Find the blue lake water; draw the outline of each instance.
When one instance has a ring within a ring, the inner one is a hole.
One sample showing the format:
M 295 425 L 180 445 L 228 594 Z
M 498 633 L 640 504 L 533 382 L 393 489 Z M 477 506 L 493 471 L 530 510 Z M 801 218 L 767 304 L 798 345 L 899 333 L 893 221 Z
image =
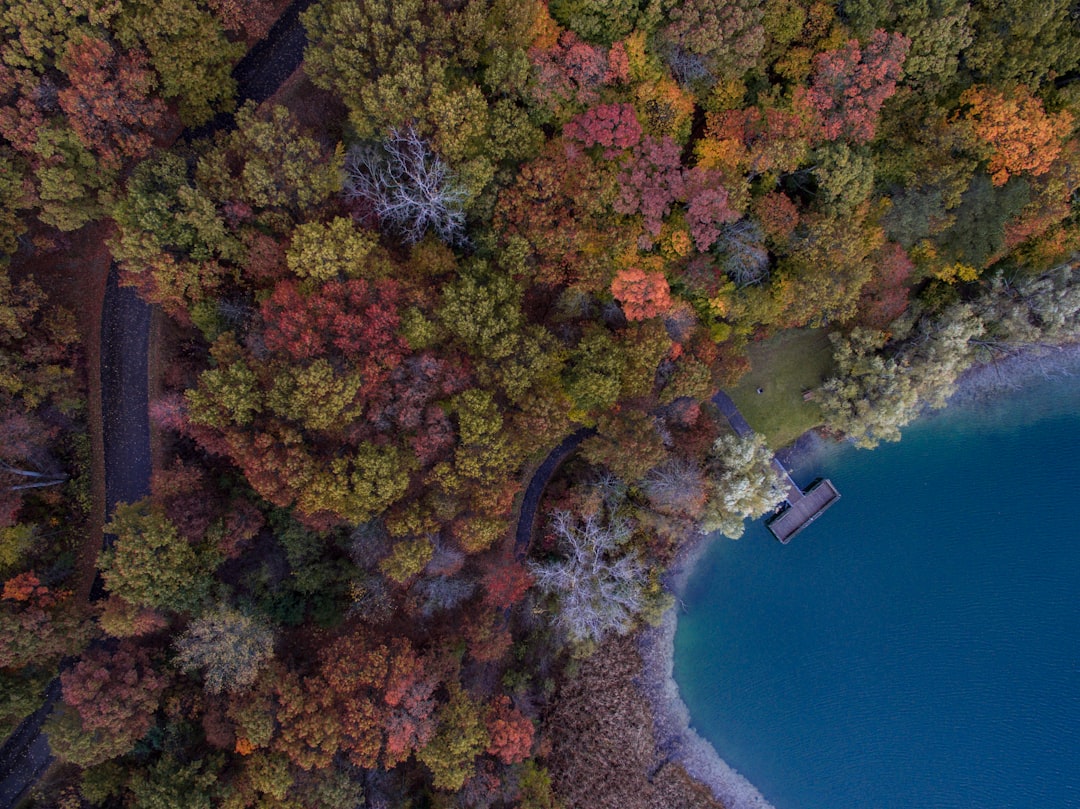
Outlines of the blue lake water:
M 697 730 L 779 809 L 1048 809 L 1080 805 L 1080 377 L 1041 381 L 988 404 L 957 406 L 906 429 L 902 442 L 863 452 L 844 447 L 831 450 L 795 473 L 801 484 L 819 476 L 830 476 L 843 495 L 827 514 L 783 547 L 758 522 L 740 541 L 715 540 L 687 585 L 676 638 L 675 676 Z

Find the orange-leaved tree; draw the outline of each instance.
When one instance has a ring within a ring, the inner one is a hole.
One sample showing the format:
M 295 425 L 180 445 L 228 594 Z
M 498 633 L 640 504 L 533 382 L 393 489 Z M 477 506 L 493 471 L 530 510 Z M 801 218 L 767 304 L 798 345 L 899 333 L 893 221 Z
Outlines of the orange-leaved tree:
M 1027 87 L 1020 85 L 1008 91 L 984 86 L 971 87 L 961 95 L 961 103 L 968 106 L 963 120 L 979 147 L 985 150 L 989 158 L 988 168 L 994 185 L 1001 186 L 1013 175 L 1025 172 L 1038 176 L 1046 173 L 1060 153 L 1062 142 L 1072 129 L 1072 117 L 1066 110 L 1053 114 L 1047 113 L 1040 99 L 1033 96 Z
M 611 290 L 613 295 L 619 302 L 628 320 L 644 320 L 665 313 L 672 305 L 668 283 L 662 272 L 647 272 L 638 268 L 628 268 L 619 272 L 612 281 Z

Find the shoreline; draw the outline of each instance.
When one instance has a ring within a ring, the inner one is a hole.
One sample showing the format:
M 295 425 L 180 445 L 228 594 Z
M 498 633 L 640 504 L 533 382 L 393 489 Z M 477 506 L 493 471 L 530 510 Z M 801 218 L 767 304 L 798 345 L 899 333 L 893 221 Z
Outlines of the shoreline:
M 675 637 L 682 594 L 688 579 L 713 540 L 707 534 L 699 534 L 688 541 L 663 577 L 664 586 L 675 596 L 676 604 L 665 612 L 659 625 L 643 629 L 638 636 L 638 650 L 643 666 L 636 685 L 649 703 L 654 723 L 654 739 L 658 759 L 680 763 L 690 776 L 707 787 L 727 809 L 776 809 L 745 776 L 727 764 L 711 744 L 697 733 L 673 675 Z M 1080 376 L 1080 342 L 1058 346 L 1034 347 L 994 361 L 974 365 L 958 376 L 954 391 L 943 410 L 926 410 L 920 419 L 959 406 L 979 405 L 1006 391 L 1016 390 L 1033 381 L 1062 376 Z M 829 447 L 831 442 L 813 429 L 775 454 L 788 469 L 796 469 Z

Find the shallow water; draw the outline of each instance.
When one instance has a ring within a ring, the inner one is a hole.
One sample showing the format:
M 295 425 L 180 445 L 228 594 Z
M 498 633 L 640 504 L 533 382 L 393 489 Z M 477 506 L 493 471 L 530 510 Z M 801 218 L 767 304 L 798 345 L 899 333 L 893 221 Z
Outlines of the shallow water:
M 756 522 L 739 542 L 717 539 L 688 582 L 675 643 L 675 676 L 696 728 L 779 809 L 1038 807 L 1080 807 L 1080 441 L 1080 376 L 1040 381 L 987 402 L 964 404 L 908 428 L 902 441 L 867 452 L 845 447 L 829 451 L 795 473 L 801 483 L 828 475 L 843 497 L 827 514 L 784 547 Z

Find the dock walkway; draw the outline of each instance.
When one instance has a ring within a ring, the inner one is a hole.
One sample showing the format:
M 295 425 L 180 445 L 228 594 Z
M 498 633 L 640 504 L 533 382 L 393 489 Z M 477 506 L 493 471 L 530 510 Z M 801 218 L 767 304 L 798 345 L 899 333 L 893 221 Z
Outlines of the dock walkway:
M 805 493 L 793 480 L 788 469 L 774 456 L 771 463 L 787 484 L 786 506 L 782 506 L 780 511 L 767 520 L 767 526 L 780 542 L 786 544 L 793 537 L 816 519 L 841 496 L 829 479 L 816 482 Z M 720 391 L 711 400 L 725 416 L 735 433 L 741 437 L 753 435 L 754 431 L 739 411 L 737 406 L 727 393 Z

